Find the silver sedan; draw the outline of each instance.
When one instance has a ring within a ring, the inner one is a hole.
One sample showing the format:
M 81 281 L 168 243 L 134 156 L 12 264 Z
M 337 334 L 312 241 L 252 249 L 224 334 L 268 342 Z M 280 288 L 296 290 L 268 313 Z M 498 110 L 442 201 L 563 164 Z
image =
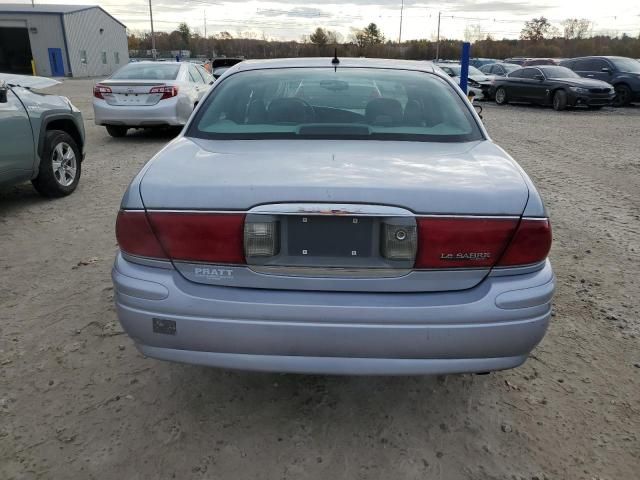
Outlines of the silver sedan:
M 214 79 L 202 66 L 186 62 L 144 62 L 128 63 L 108 78 L 95 85 L 93 93 L 93 105 L 96 124 L 105 126 L 109 134 L 115 137 L 125 136 L 129 128 L 145 128 L 165 126 L 184 126 L 197 104 L 208 91 Z
M 143 354 L 159 359 L 236 369 L 333 374 L 435 374 L 489 371 L 512 368 L 522 364 L 547 331 L 556 279 L 547 256 L 551 245 L 551 226 L 540 196 L 522 168 L 490 138 L 467 98 L 446 74 L 429 63 L 386 60 L 317 58 L 244 62 L 228 70 L 199 105 L 183 132 L 148 163 L 127 188 L 117 220 L 116 233 L 120 248 L 112 273 L 119 321 Z

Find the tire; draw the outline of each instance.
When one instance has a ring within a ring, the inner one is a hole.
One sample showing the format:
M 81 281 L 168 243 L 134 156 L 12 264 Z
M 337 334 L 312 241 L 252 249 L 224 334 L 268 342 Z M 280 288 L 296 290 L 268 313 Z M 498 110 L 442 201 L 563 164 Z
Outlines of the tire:
M 566 109 L 567 105 L 567 96 L 565 90 L 557 90 L 554 95 L 552 101 L 553 109 L 557 111 L 561 111 Z
M 76 188 L 81 175 L 81 151 L 73 138 L 66 132 L 59 130 L 46 131 L 44 146 L 39 167 L 38 176 L 32 180 L 32 184 L 39 193 L 47 197 L 62 197 L 71 194 Z
M 499 105 L 504 105 L 508 103 L 508 99 L 506 90 L 504 87 L 500 87 L 496 90 L 495 95 L 495 102 Z
M 631 89 L 627 85 L 621 84 L 614 87 L 616 95 L 612 104 L 616 107 L 622 107 L 627 106 L 631 103 L 632 95 Z
M 106 129 L 109 135 L 115 138 L 120 138 L 126 136 L 128 129 L 127 127 L 121 126 L 108 125 L 107 124 Z

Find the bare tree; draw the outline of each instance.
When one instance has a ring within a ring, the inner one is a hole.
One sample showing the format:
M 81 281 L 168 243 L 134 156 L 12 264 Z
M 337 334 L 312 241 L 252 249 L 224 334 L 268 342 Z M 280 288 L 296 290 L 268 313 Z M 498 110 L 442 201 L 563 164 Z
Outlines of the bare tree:
M 464 35 L 464 40 L 472 43 L 482 39 L 483 37 L 482 28 L 480 24 L 474 24 L 465 26 Z
M 325 30 L 327 36 L 328 44 L 338 44 L 343 42 L 343 36 L 339 32 L 330 30 Z
M 592 27 L 592 22 L 587 19 L 570 18 L 565 20 L 561 23 L 563 27 L 564 34 L 564 38 L 569 39 L 579 39 L 587 37 Z

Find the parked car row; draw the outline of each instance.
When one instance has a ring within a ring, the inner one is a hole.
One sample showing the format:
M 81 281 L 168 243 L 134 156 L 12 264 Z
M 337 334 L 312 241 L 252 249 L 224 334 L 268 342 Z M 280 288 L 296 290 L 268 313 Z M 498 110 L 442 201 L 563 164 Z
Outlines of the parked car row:
M 497 63 L 506 63 L 515 64 L 520 66 L 551 65 L 559 65 L 560 61 L 565 59 L 553 58 L 540 58 L 518 57 L 511 57 L 503 60 L 484 58 L 476 58 L 470 59 L 470 65 L 480 69 L 486 65 Z
M 579 58 L 569 59 L 559 62 L 561 66 L 567 67 L 583 77 L 599 80 L 609 83 L 614 87 L 616 93 L 615 106 L 624 106 L 634 102 L 640 102 L 640 61 L 631 58 L 610 56 L 593 56 Z
M 524 101 L 551 105 L 558 109 L 563 109 L 567 106 L 584 106 L 596 108 L 611 104 L 618 107 L 625 106 L 633 102 L 640 102 L 640 61 L 631 58 L 610 56 L 593 56 L 568 59 L 534 59 L 510 58 L 502 62 L 487 63 L 485 58 L 479 71 L 490 77 L 491 86 L 485 90 L 484 96 L 475 98 L 494 99 L 499 103 L 511 101 Z M 500 90 L 500 99 L 494 96 Z

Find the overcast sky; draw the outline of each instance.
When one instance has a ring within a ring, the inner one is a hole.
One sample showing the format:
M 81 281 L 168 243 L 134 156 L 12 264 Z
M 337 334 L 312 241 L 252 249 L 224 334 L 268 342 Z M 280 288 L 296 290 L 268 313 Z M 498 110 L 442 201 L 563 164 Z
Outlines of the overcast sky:
M 319 0 L 273 0 L 269 1 L 241 0 L 153 0 L 154 27 L 158 31 L 172 31 L 181 22 L 186 22 L 198 33 L 203 33 L 205 12 L 208 35 L 226 30 L 236 37 L 240 32 L 250 32 L 258 38 L 300 39 L 302 35 L 309 34 L 318 26 L 338 31 L 347 39 L 352 28 L 360 28 L 371 22 L 377 23 L 387 38 L 398 40 L 400 24 L 401 0 L 348 0 L 344 2 L 333 0 L 323 3 Z M 455 0 L 448 2 L 439 2 L 404 0 L 402 39 L 432 38 L 436 35 L 438 11 L 442 12 L 441 37 L 462 39 L 466 28 L 479 26 L 483 35 L 490 34 L 495 38 L 517 38 L 525 20 L 543 15 L 557 24 L 569 16 L 592 19 L 594 32 L 615 35 L 625 33 L 636 36 L 640 33 L 640 0 L 610 0 L 605 2 L 592 0 L 541 0 L 537 1 L 515 0 Z M 148 0 L 105 0 L 98 4 L 134 31 L 150 31 Z M 68 0 L 64 1 L 34 0 L 38 3 L 88 4 L 87 0 Z M 0 3 L 16 3 L 4 0 Z

